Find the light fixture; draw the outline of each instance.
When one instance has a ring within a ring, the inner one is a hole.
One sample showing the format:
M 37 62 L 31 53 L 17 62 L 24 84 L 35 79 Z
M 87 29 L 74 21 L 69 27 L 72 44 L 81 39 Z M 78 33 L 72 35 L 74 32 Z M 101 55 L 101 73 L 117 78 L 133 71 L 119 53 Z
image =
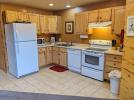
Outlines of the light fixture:
M 55 5 L 52 3 L 50 3 L 49 6 L 51 6 L 51 7 Z
M 66 5 L 66 8 L 70 8 L 71 6 L 70 5 Z

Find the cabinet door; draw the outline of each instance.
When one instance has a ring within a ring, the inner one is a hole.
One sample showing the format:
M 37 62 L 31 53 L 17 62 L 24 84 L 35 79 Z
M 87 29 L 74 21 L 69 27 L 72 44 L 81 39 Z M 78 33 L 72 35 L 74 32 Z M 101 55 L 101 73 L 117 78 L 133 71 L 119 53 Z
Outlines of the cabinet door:
M 6 16 L 6 22 L 9 23 L 16 21 L 17 21 L 17 12 L 15 11 L 7 11 L 5 12 Z
M 40 52 L 38 56 L 39 62 L 38 60 L 39 64 L 39 67 L 45 66 L 46 64 L 46 58 L 45 60 L 46 56 L 45 58 L 45 52 L 41 52 L 41 54 Z
M 112 9 L 110 8 L 106 8 L 104 9 L 100 9 L 99 12 L 99 21 L 102 22 L 111 21 L 112 19 Z
M 48 51 L 47 49 L 46 56 L 46 64 L 51 64 L 52 62 L 52 51 Z
M 76 34 L 87 34 L 88 22 L 88 13 L 86 12 L 82 13 L 77 13 L 75 16 L 75 22 L 76 26 L 75 24 L 76 27 L 75 28 Z
M 40 29 L 39 16 L 38 14 L 29 14 L 30 22 L 31 22 L 36 24 L 38 35 L 40 33 Z
M 30 22 L 29 13 L 23 13 L 23 21 L 28 22 Z
M 40 16 L 40 32 L 43 33 L 48 33 L 49 31 L 48 32 L 48 27 L 47 16 L 41 15 Z
M 118 34 L 120 34 L 122 29 L 124 29 L 125 23 L 125 7 L 124 6 L 122 7 L 117 7 L 113 8 L 113 33 Z
M 57 33 L 57 16 L 47 16 L 48 18 L 47 17 L 48 23 L 48 27 L 49 33 Z
M 55 64 L 59 64 L 59 60 L 60 60 L 59 56 L 59 52 L 57 51 L 53 51 L 53 63 Z
M 99 20 L 99 11 L 97 10 L 92 10 L 94 11 L 89 11 L 88 14 L 88 22 L 91 23 L 98 22 Z
M 60 53 L 60 65 L 67 67 L 67 53 L 61 52 Z
M 17 12 L 17 21 L 21 21 L 22 23 L 23 19 L 23 13 L 21 12 Z

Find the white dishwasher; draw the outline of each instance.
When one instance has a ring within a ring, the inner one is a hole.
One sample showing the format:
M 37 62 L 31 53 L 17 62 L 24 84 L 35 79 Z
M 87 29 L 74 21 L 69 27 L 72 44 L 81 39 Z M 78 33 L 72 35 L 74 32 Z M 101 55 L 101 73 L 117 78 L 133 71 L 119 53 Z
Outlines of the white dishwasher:
M 68 66 L 69 70 L 80 73 L 81 71 L 81 58 L 82 54 L 81 56 L 81 50 L 75 49 L 68 49 Z

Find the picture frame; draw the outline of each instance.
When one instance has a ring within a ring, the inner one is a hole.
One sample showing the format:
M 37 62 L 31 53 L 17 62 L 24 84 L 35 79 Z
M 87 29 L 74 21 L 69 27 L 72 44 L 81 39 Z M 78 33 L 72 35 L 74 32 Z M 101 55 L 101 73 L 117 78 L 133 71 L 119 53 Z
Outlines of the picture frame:
M 126 35 L 129 36 L 134 36 L 134 16 L 128 16 L 127 23 L 127 30 Z
M 74 32 L 74 21 L 66 21 L 65 24 L 65 33 L 68 34 L 73 34 Z

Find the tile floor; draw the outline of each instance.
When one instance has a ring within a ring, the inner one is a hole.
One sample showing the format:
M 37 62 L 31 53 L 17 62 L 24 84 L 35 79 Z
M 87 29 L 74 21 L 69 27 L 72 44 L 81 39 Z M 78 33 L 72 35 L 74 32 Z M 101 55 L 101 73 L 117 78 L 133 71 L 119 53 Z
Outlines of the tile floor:
M 17 91 L 26 92 L 43 93 L 53 94 L 68 95 L 78 96 L 91 97 L 108 98 L 113 99 L 117 99 L 118 97 L 118 96 L 111 94 L 109 88 L 109 83 L 105 82 L 101 82 L 94 80 L 90 78 L 85 77 L 73 72 L 69 71 L 63 72 L 61 73 L 55 72 L 51 70 L 47 67 L 42 69 L 37 73 L 35 73 L 19 79 L 17 79 L 10 75 L 5 73 L 2 71 L 0 71 L 0 90 L 6 90 Z

